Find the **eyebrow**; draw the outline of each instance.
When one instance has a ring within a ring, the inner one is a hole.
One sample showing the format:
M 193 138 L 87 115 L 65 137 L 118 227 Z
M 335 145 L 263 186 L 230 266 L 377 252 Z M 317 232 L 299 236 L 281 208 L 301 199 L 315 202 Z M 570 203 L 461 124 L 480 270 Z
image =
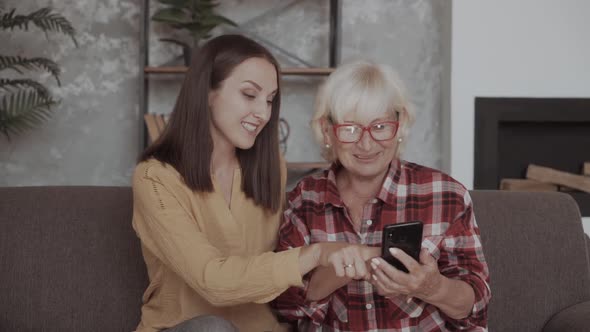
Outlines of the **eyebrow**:
M 251 80 L 246 80 L 242 82 L 245 83 L 249 83 L 253 85 L 257 90 L 262 91 L 262 87 L 258 84 L 255 82 Z M 271 95 L 273 95 L 277 93 L 278 89 L 275 89 L 272 93 L 271 91 Z
M 387 117 L 381 117 L 370 122 L 369 125 L 371 125 L 380 123 L 384 122 L 397 121 L 395 120 L 390 119 Z M 346 120 L 342 122 L 348 124 L 353 124 L 362 126 L 362 125 L 354 121 L 346 121 Z
M 391 119 L 390 117 L 383 117 L 376 119 L 371 122 L 372 123 L 379 123 L 383 122 L 396 121 L 395 119 Z
M 251 80 L 246 80 L 242 82 L 246 82 L 249 83 L 255 86 L 259 91 L 262 90 L 262 87 L 258 84 L 255 82 Z

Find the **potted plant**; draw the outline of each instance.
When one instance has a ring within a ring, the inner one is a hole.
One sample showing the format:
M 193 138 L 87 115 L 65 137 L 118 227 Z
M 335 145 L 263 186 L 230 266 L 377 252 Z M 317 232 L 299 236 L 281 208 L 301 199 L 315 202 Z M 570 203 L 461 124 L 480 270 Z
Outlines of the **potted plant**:
M 216 14 L 214 10 L 219 4 L 211 0 L 158 0 L 164 7 L 156 11 L 151 19 L 154 21 L 167 24 L 174 29 L 188 31 L 188 36 L 182 40 L 174 38 L 162 38 L 161 41 L 173 43 L 183 48 L 184 61 L 187 66 L 190 63 L 191 51 L 198 49 L 200 42 L 211 37 L 210 32 L 216 27 L 223 24 L 233 26 L 238 26 L 234 22 L 223 16 Z
M 19 75 L 7 77 L 0 77 L 0 131 L 9 141 L 12 136 L 36 127 L 50 116 L 53 107 L 60 102 L 53 98 L 47 87 L 38 81 L 27 77 L 18 77 L 24 75 L 26 71 L 39 70 L 47 71 L 56 81 L 60 86 L 60 67 L 52 60 L 42 57 L 25 57 L 17 55 L 10 55 L 0 54 L 0 72 L 11 70 Z M 47 38 L 47 32 L 57 32 L 69 36 L 77 47 L 77 42 L 75 38 L 75 31 L 70 22 L 58 13 L 54 13 L 51 8 L 45 7 L 25 15 L 16 14 L 14 9 L 7 11 L 0 10 L 0 30 L 10 30 L 19 29 L 28 31 L 31 24 L 44 31 Z

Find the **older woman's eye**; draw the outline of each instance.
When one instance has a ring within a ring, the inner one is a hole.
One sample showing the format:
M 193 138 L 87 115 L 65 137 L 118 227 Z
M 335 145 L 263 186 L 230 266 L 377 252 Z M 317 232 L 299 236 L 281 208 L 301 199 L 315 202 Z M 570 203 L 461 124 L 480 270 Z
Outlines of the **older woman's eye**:
M 254 99 L 257 97 L 254 95 L 249 93 L 243 92 L 243 95 L 248 99 Z
M 348 125 L 350 126 L 343 126 L 343 127 L 347 132 L 352 134 L 357 132 L 360 128 L 358 126 L 352 125 Z
M 377 130 L 380 131 L 388 129 L 388 124 L 380 123 L 373 125 L 373 130 Z

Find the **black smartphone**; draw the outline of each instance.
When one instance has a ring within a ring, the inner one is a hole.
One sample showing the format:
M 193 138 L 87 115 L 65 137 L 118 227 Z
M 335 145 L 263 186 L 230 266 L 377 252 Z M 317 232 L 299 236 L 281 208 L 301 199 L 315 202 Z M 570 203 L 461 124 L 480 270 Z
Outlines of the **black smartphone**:
M 398 248 L 419 262 L 423 230 L 423 223 L 420 221 L 413 221 L 404 223 L 386 225 L 383 229 L 382 236 L 382 258 L 399 270 L 406 272 L 409 270 L 403 265 L 403 263 L 391 255 L 389 251 L 390 248 Z

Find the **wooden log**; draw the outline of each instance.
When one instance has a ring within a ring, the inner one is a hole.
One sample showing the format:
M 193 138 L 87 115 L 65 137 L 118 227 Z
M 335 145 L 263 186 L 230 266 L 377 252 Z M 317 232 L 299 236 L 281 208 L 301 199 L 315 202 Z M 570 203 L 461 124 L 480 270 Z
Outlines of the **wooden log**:
M 148 132 L 150 143 L 155 141 L 158 137 L 160 133 L 160 131 L 156 122 L 155 115 L 153 114 L 144 114 L 144 119 Z
M 565 186 L 558 186 L 558 190 L 561 192 L 573 192 L 578 191 L 578 190 Z
M 574 174 L 536 165 L 530 164 L 527 169 L 526 178 L 542 182 L 546 182 L 564 186 L 590 193 L 590 177 Z
M 158 136 L 163 133 L 164 130 L 166 126 L 166 121 L 165 123 L 164 115 L 160 114 L 154 114 L 155 121 L 158 128 Z
M 532 191 L 536 192 L 543 191 L 558 191 L 558 186 L 553 184 L 541 182 L 533 180 L 521 179 L 515 179 L 507 178 L 501 180 L 500 187 L 501 190 L 516 191 Z

